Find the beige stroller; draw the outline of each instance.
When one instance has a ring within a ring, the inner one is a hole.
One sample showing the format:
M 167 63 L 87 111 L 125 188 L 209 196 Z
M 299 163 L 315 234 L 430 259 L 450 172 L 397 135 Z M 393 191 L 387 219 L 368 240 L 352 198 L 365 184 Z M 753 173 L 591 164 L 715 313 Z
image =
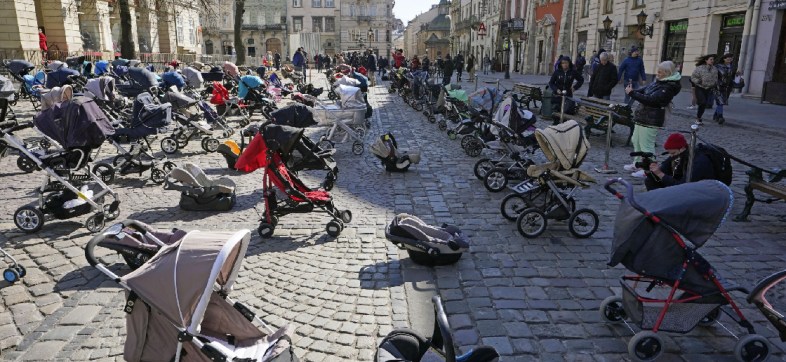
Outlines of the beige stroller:
M 110 227 L 89 241 L 84 252 L 89 263 L 128 290 L 125 306 L 127 334 L 123 357 L 128 361 L 298 361 L 290 342 L 291 330 L 286 326 L 274 331 L 247 307 L 229 297 L 250 241 L 250 232 L 246 230 L 232 232 L 220 231 L 216 232 L 182 231 L 168 232 L 157 230 L 133 220 L 126 220 Z M 113 244 L 128 248 L 130 238 L 140 246 L 148 246 L 156 251 L 154 256 L 126 275 L 118 276 L 95 257 L 94 249 L 97 245 L 114 250 Z M 260 323 L 264 331 L 254 325 L 254 321 Z

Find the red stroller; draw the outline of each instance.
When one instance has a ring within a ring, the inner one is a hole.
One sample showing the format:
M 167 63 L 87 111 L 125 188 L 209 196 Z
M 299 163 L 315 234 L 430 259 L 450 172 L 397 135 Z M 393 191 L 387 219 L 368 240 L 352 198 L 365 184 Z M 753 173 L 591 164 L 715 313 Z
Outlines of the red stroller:
M 740 361 L 764 361 L 773 351 L 767 338 L 756 333 L 752 324 L 745 317 L 730 295 L 733 290 L 749 294 L 748 301 L 756 305 L 780 331 L 782 338 L 786 337 L 786 321 L 775 316 L 764 295 L 772 286 L 786 277 L 786 273 L 776 274 L 757 285 L 752 293 L 741 287 L 728 287 L 709 262 L 698 253 L 697 249 L 703 246 L 727 217 L 732 205 L 732 191 L 719 181 L 707 180 L 655 190 L 634 197 L 633 186 L 619 177 L 608 181 L 604 187 L 623 202 L 618 211 L 615 224 L 610 267 L 620 263 L 637 275 L 621 277 L 622 295 L 605 298 L 600 307 L 601 318 L 609 323 L 623 323 L 633 332 L 632 324 L 638 325 L 641 330 L 633 336 L 627 347 L 632 361 L 651 361 L 657 359 L 665 350 L 660 331 L 687 333 L 696 327 L 718 324 L 731 333 L 719 319 L 726 314 L 746 331 L 747 335 L 740 336 L 734 348 L 735 357 Z M 613 183 L 622 183 L 627 189 L 626 196 L 612 188 Z
M 326 226 L 327 233 L 333 237 L 337 237 L 343 229 L 345 224 L 351 222 L 352 214 L 349 210 L 340 211 L 334 206 L 332 197 L 329 192 L 322 190 L 311 190 L 293 173 L 285 166 L 288 160 L 303 134 L 303 129 L 266 123 L 260 127 L 260 132 L 253 138 L 248 147 L 240 156 L 235 165 L 236 169 L 246 172 L 251 172 L 260 168 L 264 168 L 263 184 L 263 197 L 265 205 L 265 210 L 258 231 L 259 235 L 264 239 L 272 236 L 278 221 L 278 217 L 293 213 L 308 213 L 313 211 L 317 208 L 327 213 L 332 219 Z M 277 189 L 286 196 L 279 199 Z

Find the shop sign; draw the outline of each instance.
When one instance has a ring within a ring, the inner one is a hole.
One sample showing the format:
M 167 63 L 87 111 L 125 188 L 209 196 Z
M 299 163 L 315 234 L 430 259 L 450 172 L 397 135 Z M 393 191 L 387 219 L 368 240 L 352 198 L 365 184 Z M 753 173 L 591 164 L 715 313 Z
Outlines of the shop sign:
M 688 20 L 680 20 L 682 21 L 678 21 L 670 22 L 668 25 L 668 32 L 671 33 L 686 33 L 688 28 Z
M 740 27 L 744 26 L 745 19 L 745 15 L 746 14 L 742 13 L 741 14 L 725 15 L 723 17 L 723 26 L 724 28 L 733 27 Z

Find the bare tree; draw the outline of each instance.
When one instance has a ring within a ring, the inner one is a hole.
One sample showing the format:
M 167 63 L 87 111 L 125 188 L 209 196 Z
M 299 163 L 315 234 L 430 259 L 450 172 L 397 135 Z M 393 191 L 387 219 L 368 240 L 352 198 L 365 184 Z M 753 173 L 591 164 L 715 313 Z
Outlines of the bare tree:
M 235 11 L 234 28 L 233 26 L 234 34 L 234 44 L 236 55 L 236 65 L 243 65 L 245 60 L 245 47 L 242 41 L 241 33 L 243 20 L 243 16 L 245 11 L 245 0 L 235 0 Z
M 131 59 L 135 58 L 135 54 L 133 37 L 131 36 L 132 32 L 132 25 L 129 4 L 129 0 L 119 0 L 118 3 L 120 9 L 121 33 L 121 56 L 127 59 Z

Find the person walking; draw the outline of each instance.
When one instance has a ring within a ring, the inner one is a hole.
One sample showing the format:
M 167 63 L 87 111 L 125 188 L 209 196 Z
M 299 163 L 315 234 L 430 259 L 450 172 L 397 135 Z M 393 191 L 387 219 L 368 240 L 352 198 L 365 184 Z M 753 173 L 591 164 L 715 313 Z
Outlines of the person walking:
M 587 62 L 583 52 L 582 50 L 577 57 L 575 64 L 576 69 L 583 77 L 585 74 L 585 67 Z
M 681 76 L 673 62 L 666 61 L 659 64 L 657 68 L 656 79 L 644 88 L 634 89 L 633 84 L 628 84 L 625 89 L 626 94 L 640 103 L 634 112 L 634 129 L 631 140 L 635 152 L 646 152 L 655 154 L 655 141 L 659 129 L 665 122 L 672 100 L 680 91 L 681 87 L 680 82 Z M 640 162 L 642 157 L 636 156 L 632 163 L 623 167 L 627 171 L 634 171 L 631 176 L 639 178 L 646 178 L 645 169 L 638 169 L 635 163 Z
M 454 70 L 456 71 L 457 75 L 457 82 L 461 82 L 462 80 L 462 75 L 464 67 L 465 61 L 465 60 L 461 52 L 459 52 L 455 57 L 453 60 L 454 66 Z
M 422 70 L 423 70 L 430 73 L 431 62 L 427 55 L 424 55 L 422 62 Z
M 609 56 L 605 51 L 599 55 L 600 62 L 598 65 L 590 80 L 589 87 L 588 96 L 609 100 L 612 90 L 618 82 L 618 78 L 617 67 L 609 60 Z
M 474 75 L 475 69 L 474 70 L 475 64 L 475 58 L 473 54 L 470 54 L 467 59 L 467 72 L 469 76 L 469 82 L 473 82 L 475 78 L 475 73 Z
M 453 61 L 450 56 L 449 53 L 443 61 L 442 71 L 443 73 L 443 80 L 442 85 L 446 85 L 450 84 L 453 73 L 453 66 L 454 68 Z
M 277 51 L 276 51 L 273 57 L 274 57 L 274 62 L 276 69 L 276 70 L 280 70 L 281 60 L 281 56 L 279 52 Z
M 491 62 L 489 56 L 487 55 L 485 55 L 482 61 L 483 62 L 482 67 L 483 65 L 483 74 L 486 75 L 489 73 L 489 70 Z
M 716 66 L 719 75 L 718 90 L 716 100 L 716 109 L 713 118 L 719 124 L 725 123 L 725 120 L 723 116 L 724 106 L 728 104 L 729 97 L 733 87 L 735 72 L 732 63 L 734 55 L 729 53 L 723 55 L 720 61 Z
M 293 57 L 292 62 L 295 69 L 295 71 L 299 71 L 302 72 L 304 71 L 305 63 L 305 57 L 303 53 L 302 48 L 298 48 L 296 52 Z
M 696 67 L 691 76 L 691 80 L 695 87 L 697 106 L 696 124 L 703 125 L 702 116 L 707 108 L 712 108 L 712 104 L 715 100 L 715 93 L 717 89 L 719 77 L 719 73 L 715 65 L 716 56 L 713 54 L 709 54 L 697 59 Z
M 45 62 L 47 61 L 48 50 L 47 37 L 44 32 L 44 28 L 39 28 L 39 34 L 38 32 L 39 40 L 39 47 L 42 53 L 42 61 Z
M 626 89 L 628 85 L 632 85 L 634 90 L 638 89 L 641 84 L 642 87 L 645 83 L 646 77 L 643 61 L 639 55 L 639 49 L 634 46 L 630 49 L 628 57 L 620 64 L 618 71 L 618 78 L 620 82 L 624 81 Z M 625 103 L 631 106 L 631 97 L 626 93 L 625 99 Z
M 372 87 L 376 86 L 377 60 L 376 55 L 370 50 L 367 50 L 366 65 L 368 76 L 370 82 L 370 86 Z
M 403 54 L 403 49 L 397 49 L 393 55 L 393 62 L 394 68 L 398 69 L 402 66 L 403 66 L 405 58 Z

